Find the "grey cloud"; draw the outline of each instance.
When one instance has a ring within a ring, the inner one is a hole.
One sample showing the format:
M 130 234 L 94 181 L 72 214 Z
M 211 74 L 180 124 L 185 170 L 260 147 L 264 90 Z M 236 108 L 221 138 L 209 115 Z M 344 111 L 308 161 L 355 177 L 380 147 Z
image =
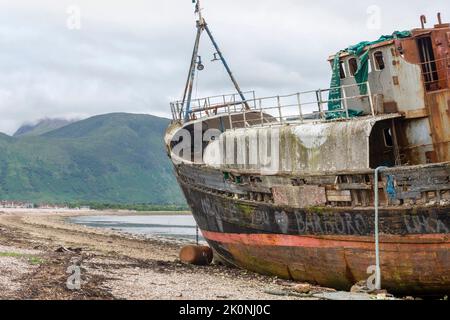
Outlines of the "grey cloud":
M 0 14 L 0 131 L 11 133 L 22 123 L 48 117 L 82 118 L 97 114 L 120 111 L 156 114 L 160 116 L 169 116 L 169 100 L 179 98 L 182 92 L 195 34 L 194 17 L 190 0 L 130 0 L 126 1 L 84 0 L 18 0 L 14 2 L 0 0 L 3 9 Z M 291 0 L 274 1 L 270 0 L 203 0 L 204 11 L 214 34 L 219 42 L 243 88 L 247 90 L 256 90 L 261 96 L 327 87 L 329 82 L 329 66 L 326 61 L 327 56 L 348 45 L 362 40 L 373 39 L 396 30 L 417 27 L 419 15 L 425 12 L 434 23 L 436 11 L 442 10 L 444 18 L 450 18 L 447 0 L 428 2 L 422 0 L 402 1 L 373 0 L 369 1 Z M 213 94 L 233 91 L 221 65 L 209 63 L 213 51 L 209 42 L 203 41 L 201 52 L 207 67 L 200 75 L 195 95 Z M 67 9 L 69 5 L 78 5 L 82 14 L 82 29 L 77 32 L 66 29 Z M 382 25 L 380 30 L 369 30 L 366 26 L 368 6 L 376 4 L 381 8 Z

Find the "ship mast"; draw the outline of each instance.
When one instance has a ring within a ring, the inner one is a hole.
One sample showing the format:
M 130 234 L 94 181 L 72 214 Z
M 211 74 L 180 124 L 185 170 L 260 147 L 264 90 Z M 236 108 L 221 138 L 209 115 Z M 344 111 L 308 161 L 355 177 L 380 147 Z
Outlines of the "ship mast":
M 193 0 L 195 4 L 195 13 L 197 14 L 198 18 L 196 22 L 197 32 L 189 70 L 188 77 L 183 95 L 182 103 L 183 109 L 185 106 L 184 115 L 184 119 L 188 121 L 191 110 L 192 93 L 196 74 L 196 69 L 200 66 L 198 54 L 201 36 L 205 30 L 212 43 L 220 60 L 224 66 L 233 84 L 246 108 L 249 109 L 246 99 L 226 60 L 211 32 L 202 14 L 201 10 L 200 0 Z

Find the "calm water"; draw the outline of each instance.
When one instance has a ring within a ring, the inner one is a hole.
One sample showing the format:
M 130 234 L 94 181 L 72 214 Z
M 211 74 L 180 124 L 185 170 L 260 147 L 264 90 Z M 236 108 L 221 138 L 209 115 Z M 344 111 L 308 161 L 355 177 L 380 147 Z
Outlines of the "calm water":
M 70 218 L 69 221 L 73 223 L 92 227 L 113 229 L 133 234 L 146 235 L 154 235 L 168 238 L 172 238 L 195 241 L 196 235 L 196 224 L 194 218 L 188 215 L 178 215 L 170 216 L 166 215 L 156 216 L 142 216 L 87 216 Z M 204 240 L 200 233 L 199 238 L 200 240 Z

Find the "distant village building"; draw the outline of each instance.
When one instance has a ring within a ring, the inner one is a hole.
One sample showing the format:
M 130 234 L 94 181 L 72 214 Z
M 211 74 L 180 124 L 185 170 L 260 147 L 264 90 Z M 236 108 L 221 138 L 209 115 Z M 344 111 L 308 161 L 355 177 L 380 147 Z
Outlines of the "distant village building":
M 52 204 L 46 203 L 36 204 L 29 202 L 18 201 L 6 200 L 1 200 L 0 203 L 0 208 L 7 209 L 32 209 L 37 208 L 41 209 L 62 210 L 66 210 L 70 208 L 66 205 L 62 205 Z M 82 207 L 83 210 L 88 210 L 91 208 L 87 207 Z
M 0 208 L 18 209 L 30 209 L 35 207 L 35 205 L 33 203 L 17 201 L 3 200 L 1 201 L 0 202 Z
M 68 209 L 68 206 L 66 205 L 60 205 L 44 203 L 45 204 L 39 204 L 38 207 L 40 209 L 46 209 L 55 210 L 60 209 L 58 210 L 64 209 Z

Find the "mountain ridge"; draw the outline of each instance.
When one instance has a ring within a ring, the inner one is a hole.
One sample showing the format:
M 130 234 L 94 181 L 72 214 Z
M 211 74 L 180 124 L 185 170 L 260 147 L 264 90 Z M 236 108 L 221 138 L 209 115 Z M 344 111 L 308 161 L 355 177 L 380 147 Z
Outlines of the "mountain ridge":
M 79 121 L 74 119 L 71 120 L 59 118 L 45 118 L 33 123 L 25 123 L 17 129 L 15 133 L 12 135 L 13 137 L 34 136 L 40 135 L 57 129 L 65 126 L 72 123 Z

